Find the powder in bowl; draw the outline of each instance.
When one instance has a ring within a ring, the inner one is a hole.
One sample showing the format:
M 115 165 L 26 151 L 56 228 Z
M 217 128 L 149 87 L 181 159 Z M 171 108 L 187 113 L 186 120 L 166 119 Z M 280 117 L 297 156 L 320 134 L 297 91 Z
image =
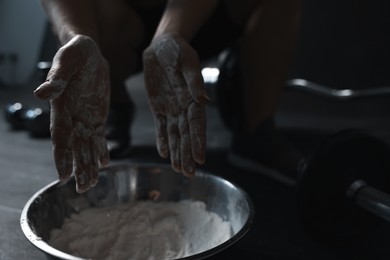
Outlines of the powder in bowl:
M 51 231 L 49 243 L 52 247 L 75 256 L 94 259 L 109 259 L 113 260 L 122 259 L 177 259 L 206 251 L 227 241 L 232 235 L 230 222 L 224 220 L 215 213 L 207 211 L 205 203 L 198 201 L 183 200 L 178 202 L 164 202 L 140 201 L 99 208 L 88 208 L 77 214 L 73 214 L 65 220 L 61 229 L 55 229 Z

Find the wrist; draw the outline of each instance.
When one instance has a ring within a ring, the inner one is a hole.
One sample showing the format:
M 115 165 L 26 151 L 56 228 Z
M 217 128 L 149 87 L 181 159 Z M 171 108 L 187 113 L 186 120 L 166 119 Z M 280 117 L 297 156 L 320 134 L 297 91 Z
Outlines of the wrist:
M 86 32 L 82 30 L 75 30 L 64 27 L 59 30 L 59 39 L 61 43 L 61 45 L 65 45 L 73 39 L 78 38 L 83 38 L 87 40 L 90 40 L 98 44 L 97 35 L 91 32 Z
M 156 32 L 156 33 L 153 38 L 151 42 L 151 46 L 152 45 L 157 42 L 160 42 L 165 39 L 169 38 L 173 39 L 184 38 L 180 33 L 176 32 Z
M 69 51 L 74 51 L 73 55 L 76 57 L 83 57 L 85 58 L 95 54 L 99 54 L 100 56 L 100 51 L 98 46 L 96 42 L 89 36 L 80 34 L 74 34 L 73 36 L 69 35 L 70 39 L 60 48 L 62 49 L 66 49 Z
M 211 16 L 220 0 L 169 0 L 167 4 L 166 8 L 156 31 L 156 38 L 166 34 L 175 34 L 181 36 L 185 41 L 189 42 L 197 32 Z

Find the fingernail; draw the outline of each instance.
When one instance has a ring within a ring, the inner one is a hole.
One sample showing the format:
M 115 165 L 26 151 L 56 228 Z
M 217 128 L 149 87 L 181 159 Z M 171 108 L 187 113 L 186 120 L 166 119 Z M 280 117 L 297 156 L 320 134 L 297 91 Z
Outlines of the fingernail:
M 88 190 L 92 187 L 89 183 L 84 183 L 86 184 L 81 183 L 78 181 L 76 181 L 76 190 L 78 193 L 82 193 Z
M 42 87 L 40 86 L 34 90 L 34 94 L 36 95 L 40 95 L 42 92 Z
M 71 171 L 56 169 L 58 170 L 59 180 L 62 181 L 68 180 L 71 177 L 72 173 Z
M 45 91 L 45 89 L 44 88 L 40 86 L 41 87 L 39 87 L 34 91 L 34 95 L 39 98 L 46 99 L 52 98 L 51 97 L 50 92 Z
M 168 158 L 169 153 L 168 150 L 168 146 L 164 144 L 158 144 L 158 152 L 161 158 L 162 157 L 164 159 Z
M 83 193 L 90 189 L 92 187 L 90 186 L 81 186 L 76 183 L 76 191 L 79 193 Z
M 71 176 L 69 175 L 59 175 L 59 179 L 60 181 L 64 181 L 68 180 Z
M 209 103 L 210 101 L 210 99 L 206 93 L 203 93 L 203 94 L 199 96 L 199 97 L 195 99 L 196 103 L 200 104 Z
M 187 167 L 185 172 L 184 173 L 185 176 L 189 177 L 193 177 L 195 174 L 195 168 L 192 166 L 188 166 L 190 167 Z
M 194 170 L 184 173 L 183 173 L 186 177 L 191 178 L 195 176 L 195 170 L 193 169 Z
M 180 164 L 175 162 L 171 162 L 171 165 L 174 171 L 178 173 L 182 173 L 183 172 Z
M 104 166 L 108 165 L 110 161 L 109 153 L 107 156 L 103 156 L 100 161 L 101 165 Z
M 203 96 L 207 101 L 210 101 L 210 99 L 207 93 L 204 93 Z
M 58 174 L 61 181 L 69 179 L 71 176 L 73 172 L 73 167 L 71 162 L 67 162 L 69 161 L 65 159 L 60 158 L 62 159 L 56 159 L 55 163 Z
M 90 182 L 90 184 L 93 188 L 94 187 L 97 185 L 98 181 L 98 179 L 96 178 L 92 178 Z

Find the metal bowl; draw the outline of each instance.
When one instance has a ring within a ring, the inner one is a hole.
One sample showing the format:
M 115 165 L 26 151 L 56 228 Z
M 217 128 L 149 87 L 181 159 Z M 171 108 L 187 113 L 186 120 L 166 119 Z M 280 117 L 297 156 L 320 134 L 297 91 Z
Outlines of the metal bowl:
M 83 259 L 58 250 L 47 243 L 50 238 L 50 231 L 55 228 L 61 228 L 65 218 L 84 209 L 94 207 L 104 207 L 117 204 L 145 200 L 170 201 L 192 200 L 204 202 L 208 211 L 218 214 L 223 220 L 231 222 L 231 235 L 228 240 L 208 250 L 181 259 L 204 259 L 224 250 L 240 239 L 249 229 L 254 217 L 254 207 L 247 193 L 239 187 L 221 177 L 202 171 L 198 171 L 194 178 L 189 179 L 173 171 L 169 165 L 161 164 L 122 164 L 120 165 L 112 165 L 101 169 L 97 186 L 82 194 L 78 194 L 75 190 L 75 182 L 73 178 L 66 182 L 55 181 L 40 190 L 29 199 L 22 212 L 20 222 L 22 230 L 29 241 L 36 247 L 45 253 L 49 259 Z M 156 191 L 159 196 L 155 197 Z

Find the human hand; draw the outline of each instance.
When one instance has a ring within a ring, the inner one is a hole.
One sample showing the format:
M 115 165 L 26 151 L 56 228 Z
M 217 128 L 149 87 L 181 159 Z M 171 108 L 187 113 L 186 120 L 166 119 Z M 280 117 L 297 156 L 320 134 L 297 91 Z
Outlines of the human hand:
M 204 164 L 205 160 L 206 142 L 206 115 L 205 106 L 209 99 L 205 90 L 201 73 L 199 58 L 195 50 L 180 36 L 171 34 L 166 34 L 154 40 L 148 48 L 143 53 L 145 83 L 149 99 L 149 103 L 155 118 L 157 137 L 157 148 L 161 157 L 166 158 L 170 156 L 172 167 L 175 171 L 180 172 L 187 176 L 194 176 L 196 163 Z
M 109 74 L 108 64 L 101 54 L 95 42 L 87 36 L 77 35 L 65 45 L 59 49 L 55 56 L 46 81 L 35 90 L 34 95 L 41 99 L 49 99 L 51 107 L 51 119 L 50 128 L 53 147 L 54 161 L 61 181 L 67 179 L 74 173 L 77 185 L 76 190 L 81 193 L 96 185 L 98 180 L 98 174 L 99 162 L 104 165 L 109 163 L 109 155 L 105 135 L 105 123 L 107 119 L 110 93 Z

